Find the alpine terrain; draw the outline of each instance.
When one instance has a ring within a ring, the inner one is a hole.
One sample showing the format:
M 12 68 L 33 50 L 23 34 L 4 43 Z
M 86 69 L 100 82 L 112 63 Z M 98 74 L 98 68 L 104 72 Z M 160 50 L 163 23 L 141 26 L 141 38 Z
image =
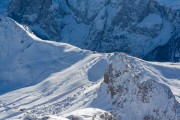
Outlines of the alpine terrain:
M 0 120 L 180 120 L 180 0 L 1 0 L 0 3 Z
M 43 39 L 47 39 L 69 43 L 76 46 L 90 50 L 94 50 L 100 52 L 124 52 L 129 54 L 135 56 L 143 58 L 147 58 L 147 60 L 169 61 L 173 61 L 177 62 L 180 58 L 180 47 L 178 43 L 179 39 L 180 25 L 180 0 L 37 0 L 11 0 L 6 11 L 6 15 L 21 23 L 29 26 L 36 35 Z M 160 51 L 168 51 L 162 53 L 162 55 Z M 175 46 L 172 48 L 169 46 Z M 172 41 L 176 41 L 175 43 Z M 160 48 L 160 46 L 164 46 Z

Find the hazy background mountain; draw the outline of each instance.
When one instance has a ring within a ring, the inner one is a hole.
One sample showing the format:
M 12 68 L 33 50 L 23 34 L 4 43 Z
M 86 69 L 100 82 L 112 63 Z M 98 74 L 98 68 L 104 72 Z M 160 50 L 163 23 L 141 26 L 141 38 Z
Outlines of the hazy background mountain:
M 179 37 L 179 0 L 169 1 L 171 0 L 106 0 L 1 0 L 0 3 L 0 99 L 0 120 L 40 120 L 44 119 L 49 120 L 53 119 L 68 120 L 74 119 L 89 120 L 93 119 L 104 120 L 124 119 L 141 120 L 180 120 L 180 63 L 156 62 L 148 62 L 138 58 L 129 56 L 123 53 L 115 52 L 120 51 L 149 60 L 156 61 L 179 61 L 180 42 Z M 104 53 L 93 52 L 94 50 L 100 52 Z M 82 47 L 89 50 L 81 49 Z
M 51 40 L 65 42 L 86 49 L 101 52 L 113 52 L 118 51 L 127 53 L 131 55 L 143 58 L 150 58 L 145 55 L 151 56 L 151 59 L 147 60 L 170 61 L 179 61 L 179 49 L 180 47 L 178 43 L 174 52 L 173 48 L 167 47 L 166 43 L 167 44 L 172 44 L 177 41 L 175 37 L 175 33 L 179 35 L 180 13 L 179 9 L 180 7 L 180 2 L 177 0 L 172 1 L 168 0 L 99 0 L 37 0 L 9 0 L 9 4 L 4 0 L 1 2 L 1 6 L 4 3 L 7 7 L 6 11 L 6 15 L 12 18 L 22 24 L 28 25 L 35 34 L 39 37 L 43 39 L 47 39 Z M 161 53 L 164 49 L 170 49 L 167 54 Z M 161 46 L 164 46 L 163 49 L 157 49 Z M 155 55 L 153 51 L 157 51 Z M 164 58 L 168 55 L 168 59 Z M 171 59 L 175 57 L 177 59 Z

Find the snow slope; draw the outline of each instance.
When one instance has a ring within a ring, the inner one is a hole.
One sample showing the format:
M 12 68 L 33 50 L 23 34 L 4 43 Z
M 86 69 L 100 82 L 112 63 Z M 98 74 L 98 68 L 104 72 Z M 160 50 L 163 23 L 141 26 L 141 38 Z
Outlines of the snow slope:
M 80 49 L 64 43 L 58 43 L 46 41 L 43 41 L 38 38 L 28 31 L 28 28 L 23 26 L 8 18 L 5 18 L 1 17 L 0 26 L 0 34 L 1 38 L 0 41 L 1 42 L 0 47 L 0 65 L 1 65 L 0 69 L 1 73 L 0 72 L 1 83 L 0 90 L 1 88 L 0 94 L 15 89 L 36 84 L 36 83 L 40 82 L 53 73 L 64 69 L 70 66 L 80 60 L 88 56 L 89 52 L 80 50 Z M 16 84 L 16 86 L 13 85 Z
M 65 104 L 67 104 L 66 107 L 70 107 L 72 103 L 68 105 L 68 101 L 73 101 L 74 98 L 75 102 L 82 98 L 78 96 L 83 89 L 92 86 L 94 86 L 85 92 L 89 92 L 92 89 L 97 87 L 100 83 L 95 83 L 103 77 L 104 71 L 108 64 L 105 55 L 97 54 L 92 54 L 92 52 L 80 49 L 64 43 L 59 43 L 41 40 L 28 31 L 28 28 L 20 25 L 14 21 L 8 18 L 1 17 L 0 28 L 1 33 L 0 46 L 1 50 L 0 53 L 0 79 L 2 84 L 0 86 L 0 91 L 2 96 L 0 97 L 1 105 L 4 105 L 6 93 L 11 94 L 8 98 L 8 104 L 14 103 L 12 109 L 7 106 L 3 107 L 1 106 L 0 110 L 1 118 L 6 119 L 15 116 L 19 114 L 19 109 L 23 108 L 29 108 L 27 109 L 35 108 L 35 106 L 45 106 L 48 102 L 48 107 L 57 106 L 59 100 Z M 65 95 L 73 96 L 72 100 Z M 80 106 L 85 103 L 83 100 L 81 104 L 76 106 Z M 52 103 L 56 100 L 56 104 Z M 54 112 L 48 110 L 46 112 Z M 19 90 L 11 92 L 12 91 L 18 89 Z M 64 99 L 68 99 L 65 102 Z M 49 105 L 50 102 L 53 105 Z
M 107 113 L 104 111 L 109 111 L 118 119 L 122 118 L 126 119 L 137 118 L 137 119 L 148 118 L 148 114 L 159 118 L 163 118 L 162 114 L 167 107 L 166 115 L 171 115 L 173 119 L 177 120 L 180 115 L 179 111 L 180 93 L 180 63 L 153 63 L 144 61 L 140 59 L 117 53 L 107 54 L 101 54 L 88 51 L 63 43 L 59 43 L 41 40 L 31 33 L 27 27 L 23 26 L 8 18 L 1 17 L 0 26 L 0 80 L 2 84 L 0 84 L 0 120 L 18 120 L 30 116 L 37 117 L 40 119 L 46 115 L 50 115 L 49 119 L 57 118 L 58 119 L 71 119 L 68 117 L 74 115 L 80 118 L 86 119 L 91 119 L 91 116 L 98 113 Z M 144 95 L 144 93 L 136 94 L 131 94 L 134 92 L 138 92 L 137 82 L 142 85 L 141 89 L 147 89 L 149 94 L 145 97 L 150 100 L 150 103 L 143 103 L 139 97 Z M 115 83 L 107 82 L 105 74 L 108 70 L 112 63 L 114 70 L 110 70 L 113 74 L 109 78 Z M 119 90 L 117 86 L 126 86 L 129 92 L 127 92 Z M 117 71 L 118 72 L 126 71 L 127 74 L 120 76 L 113 73 Z M 138 79 L 134 82 L 135 75 L 139 75 L 141 79 Z M 159 108 L 158 115 L 151 111 L 154 109 L 157 110 Z M 126 106 L 123 109 L 120 105 L 122 104 Z M 123 98 L 129 98 L 125 102 Z M 116 94 L 111 91 L 116 90 Z M 82 108 L 84 110 L 75 111 Z M 167 91 L 170 97 L 167 97 Z M 115 105 L 113 101 L 117 101 Z M 119 98 L 115 95 L 120 95 Z M 172 112 L 173 109 L 177 112 Z M 154 86 L 151 88 L 151 84 Z M 149 92 L 149 86 L 151 89 Z
M 152 14 L 148 15 L 141 23 L 140 22 L 138 26 L 141 27 L 148 27 L 146 28 L 155 27 L 153 26 L 158 25 L 162 23 L 162 19 L 160 15 L 155 14 Z
M 25 24 L 31 28 L 37 36 L 43 38 L 57 41 L 64 42 L 86 49 L 94 51 L 102 52 L 124 52 L 130 55 L 142 58 L 154 49 L 167 43 L 177 30 L 180 22 L 180 12 L 172 6 L 179 6 L 179 0 L 85 0 L 39 0 L 25 0 L 25 2 L 22 0 L 12 0 L 8 7 L 8 16 L 20 23 Z

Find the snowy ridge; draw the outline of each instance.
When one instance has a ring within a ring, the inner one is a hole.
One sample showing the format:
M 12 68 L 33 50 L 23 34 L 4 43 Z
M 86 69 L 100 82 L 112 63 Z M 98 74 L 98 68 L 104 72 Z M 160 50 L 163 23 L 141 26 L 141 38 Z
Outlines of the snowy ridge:
M 180 104 L 175 98 L 168 86 L 172 85 L 172 84 L 166 84 L 172 82 L 159 75 L 155 74 L 154 71 L 147 67 L 147 65 L 143 64 L 143 61 L 141 62 L 134 59 L 129 58 L 122 54 L 118 54 L 112 61 L 109 66 L 105 75 L 105 81 L 108 85 L 109 93 L 111 95 L 112 99 L 112 105 L 114 109 L 116 115 L 118 119 L 123 119 L 148 120 L 152 120 L 156 119 L 161 120 L 161 119 L 170 120 L 176 120 L 180 119 Z M 179 90 L 179 80 L 174 80 L 178 83 L 173 85 L 176 86 L 172 86 L 170 87 L 174 87 L 174 89 Z M 154 70 L 156 71 L 160 70 L 159 68 L 158 70 Z M 180 71 L 175 71 L 178 72 Z
M 63 111 L 67 110 L 71 111 L 82 106 L 92 98 L 94 94 L 92 94 L 86 98 L 84 95 L 89 94 L 100 85 L 97 81 L 102 80 L 104 71 L 107 65 L 106 55 L 96 54 L 92 54 L 92 52 L 80 49 L 64 43 L 59 43 L 41 40 L 28 31 L 27 32 L 28 28 L 22 26 L 10 19 L 1 17 L 0 28 L 1 32 L 1 56 L 0 62 L 1 68 L 0 79 L 2 83 L 0 86 L 1 93 L 0 102 L 0 119 L 10 119 L 20 115 L 24 114 L 24 110 L 29 112 L 33 114 L 42 115 L 42 113 L 59 115 Z M 9 93 L 10 97 L 4 97 Z M 23 111 L 22 113 L 19 111 Z
M 172 6 L 179 5 L 179 0 L 111 0 L 45 0 L 32 0 L 30 1 L 26 0 L 26 4 L 24 4 L 23 0 L 11 0 L 8 9 L 8 16 L 17 21 L 21 23 L 29 26 L 36 35 L 43 39 L 48 39 L 57 41 L 64 42 L 77 46 L 84 49 L 101 52 L 124 52 L 130 55 L 142 58 L 150 52 L 159 46 L 167 44 L 170 39 L 174 34 L 177 30 L 180 23 L 180 12 Z
M 41 81 L 49 75 L 56 72 L 57 71 L 62 70 L 70 66 L 74 63 L 78 61 L 82 58 L 83 58 L 89 54 L 88 51 L 83 51 L 78 48 L 72 46 L 64 43 L 59 43 L 47 41 L 44 41 L 38 38 L 34 35 L 28 31 L 28 28 L 23 26 L 8 18 L 5 18 L 1 17 L 0 26 L 1 36 L 0 43 L 1 41 L 0 48 L 0 62 L 1 66 L 0 71 L 1 71 L 0 75 L 2 83 L 0 87 L 2 89 L 1 93 L 4 92 L 8 92 L 9 89 L 14 89 L 35 84 Z M 16 86 L 13 86 L 15 82 Z M 9 80 L 8 84 L 7 80 Z
M 75 117 L 87 120 L 91 120 L 94 115 L 98 119 L 107 120 L 101 116 L 105 116 L 111 119 L 131 119 L 136 118 L 137 120 L 150 119 L 168 119 L 179 120 L 180 84 L 180 64 L 160 63 L 153 63 L 144 61 L 140 59 L 119 53 L 105 54 L 101 54 L 88 51 L 63 43 L 59 43 L 48 41 L 44 41 L 38 38 L 30 32 L 28 28 L 23 26 L 8 18 L 1 17 L 0 26 L 0 67 L 0 80 L 2 84 L 0 84 L 0 120 L 20 120 L 32 117 L 36 117 L 40 120 L 47 116 L 46 119 L 69 119 Z

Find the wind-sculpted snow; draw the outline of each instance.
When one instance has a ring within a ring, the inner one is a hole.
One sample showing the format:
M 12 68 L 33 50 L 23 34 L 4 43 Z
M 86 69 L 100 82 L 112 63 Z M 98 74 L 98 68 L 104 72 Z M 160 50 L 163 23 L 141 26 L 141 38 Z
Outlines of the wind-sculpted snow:
M 1 17 L 0 26 L 0 67 L 0 78 L 1 82 L 0 89 L 0 94 L 16 89 L 21 88 L 26 86 L 30 86 L 36 84 L 40 82 L 53 73 L 64 69 L 70 66 L 75 63 L 81 59 L 85 58 L 88 54 L 88 52 L 80 50 L 80 49 L 64 43 L 59 43 L 44 41 L 41 40 L 28 31 L 28 28 L 21 25 L 8 18 Z
M 155 63 L 147 62 L 137 58 L 128 56 L 121 53 L 105 53 L 103 54 L 87 51 L 67 44 L 41 40 L 42 39 L 36 37 L 28 28 L 17 23 L 13 20 L 5 17 L 1 17 L 0 26 L 0 93 L 0 120 L 18 120 L 36 118 L 40 120 L 43 119 L 70 119 L 75 118 L 88 120 L 93 118 L 105 120 L 115 120 L 128 119 L 143 120 L 166 119 L 179 120 L 180 113 L 180 93 L 179 95 L 180 87 L 180 63 Z
M 38 115 L 40 117 L 44 114 L 61 115 L 65 111 L 71 111 L 84 106 L 90 102 L 95 94 L 92 94 L 101 83 L 97 82 L 103 79 L 103 74 L 108 64 L 106 59 L 106 55 L 97 54 L 92 52 L 80 49 L 64 43 L 59 43 L 41 40 L 31 33 L 27 27 L 23 26 L 8 18 L 1 17 L 0 28 L 0 44 L 0 72 L 0 82 L 1 80 L 0 89 L 1 94 L 0 99 L 0 119 L 6 120 L 7 119 L 20 119 L 27 114 L 31 116 Z M 95 69 L 99 69 L 97 71 L 93 72 Z M 9 94 L 9 97 L 4 97 Z
M 42 38 L 47 39 L 69 43 L 78 47 L 95 51 L 102 52 L 123 52 L 139 57 L 143 57 L 156 48 L 163 45 L 167 43 L 174 34 L 180 23 L 180 15 L 178 9 L 180 6 L 178 0 L 173 0 L 173 2 L 169 0 L 84 0 L 37 0 L 11 0 L 8 9 L 8 16 L 12 18 L 21 23 L 28 25 L 34 32 L 38 36 Z

